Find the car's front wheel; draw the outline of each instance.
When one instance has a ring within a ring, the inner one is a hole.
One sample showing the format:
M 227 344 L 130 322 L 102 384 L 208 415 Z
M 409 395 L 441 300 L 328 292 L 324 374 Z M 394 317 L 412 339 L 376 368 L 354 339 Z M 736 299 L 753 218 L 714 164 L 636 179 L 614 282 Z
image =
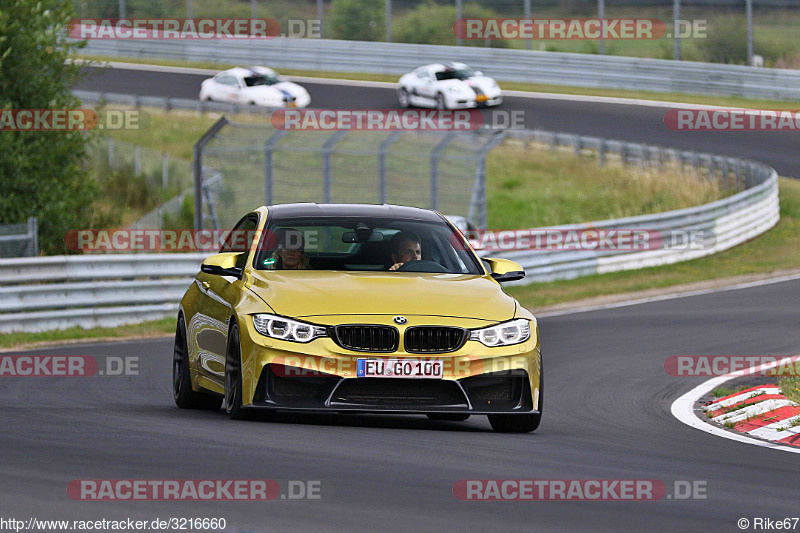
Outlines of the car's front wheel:
M 409 95 L 407 91 L 403 86 L 398 89 L 398 98 L 399 104 L 401 108 L 408 108 L 410 105 Z
M 221 407 L 222 401 L 221 397 L 201 393 L 193 391 L 191 383 L 185 321 L 182 315 L 178 319 L 175 338 L 173 364 L 173 392 L 176 405 L 181 408 L 194 409 L 217 410 Z
M 240 340 L 238 326 L 234 323 L 229 332 L 226 354 L 225 375 L 225 407 L 226 411 L 231 418 L 238 420 L 245 419 L 247 414 L 242 405 L 242 388 L 241 357 Z
M 534 414 L 516 414 L 488 415 L 489 422 L 493 429 L 498 432 L 513 433 L 526 433 L 535 431 L 540 426 L 543 404 L 543 371 L 540 366 L 540 379 L 538 391 L 538 413 Z

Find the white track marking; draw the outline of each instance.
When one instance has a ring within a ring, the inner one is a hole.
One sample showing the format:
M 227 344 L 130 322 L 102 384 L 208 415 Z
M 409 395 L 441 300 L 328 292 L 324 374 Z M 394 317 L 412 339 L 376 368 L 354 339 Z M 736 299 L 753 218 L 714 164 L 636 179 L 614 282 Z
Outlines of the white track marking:
M 748 434 L 757 437 L 773 441 L 777 441 L 800 433 L 800 426 L 790 427 L 793 422 L 800 421 L 800 415 L 790 417 L 777 422 L 749 431 Z
M 736 377 L 740 377 L 741 373 L 733 373 L 712 378 L 695 387 L 674 401 L 671 407 L 671 414 L 680 421 L 689 426 L 704 432 L 717 436 L 749 444 L 787 452 L 800 454 L 800 447 L 794 447 L 756 439 L 751 437 L 746 434 L 727 430 L 704 421 L 699 417 L 704 416 L 701 409 L 694 410 L 700 397 L 706 394 L 718 386 Z M 764 372 L 780 365 L 780 360 L 767 364 L 761 365 L 755 372 Z
M 755 396 L 765 394 L 780 394 L 780 388 L 776 387 L 763 387 L 758 389 L 757 389 L 737 395 L 727 399 L 714 402 L 704 408 L 708 411 L 712 411 L 735 404 L 754 397 Z
M 727 423 L 737 423 L 759 415 L 764 414 L 779 408 L 789 406 L 796 405 L 791 400 L 775 399 L 768 399 L 731 412 L 719 415 L 711 419 L 715 422 L 722 424 Z

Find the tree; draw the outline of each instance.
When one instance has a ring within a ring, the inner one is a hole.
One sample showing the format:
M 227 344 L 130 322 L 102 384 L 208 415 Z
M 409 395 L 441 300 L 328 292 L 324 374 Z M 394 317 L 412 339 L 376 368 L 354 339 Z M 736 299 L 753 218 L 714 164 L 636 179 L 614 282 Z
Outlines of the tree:
M 385 25 L 384 2 L 372 0 L 332 0 L 328 21 L 334 39 L 369 41 L 378 41 L 384 39 L 385 33 Z
M 108 215 L 95 212 L 93 205 L 98 194 L 95 180 L 82 166 L 89 137 L 82 131 L 0 131 L 0 223 L 18 223 L 33 215 L 39 219 L 39 246 L 47 253 L 65 252 L 64 236 L 68 230 L 95 227 L 113 222 Z M 80 103 L 70 92 L 80 73 L 80 66 L 64 63 L 71 52 L 84 45 L 68 40 L 66 26 L 72 16 L 72 6 L 70 0 L 0 0 L 0 109 L 80 109 Z

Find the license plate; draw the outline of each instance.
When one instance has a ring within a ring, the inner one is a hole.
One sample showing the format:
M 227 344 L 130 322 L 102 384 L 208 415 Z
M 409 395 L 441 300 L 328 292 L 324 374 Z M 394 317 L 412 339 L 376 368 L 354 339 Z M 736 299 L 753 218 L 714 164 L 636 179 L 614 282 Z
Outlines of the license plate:
M 443 362 L 439 360 L 415 359 L 357 359 L 357 377 L 415 378 L 441 379 L 443 376 Z
M 476 97 L 476 101 L 479 102 L 483 102 L 488 101 L 488 96 L 484 95 L 479 95 Z

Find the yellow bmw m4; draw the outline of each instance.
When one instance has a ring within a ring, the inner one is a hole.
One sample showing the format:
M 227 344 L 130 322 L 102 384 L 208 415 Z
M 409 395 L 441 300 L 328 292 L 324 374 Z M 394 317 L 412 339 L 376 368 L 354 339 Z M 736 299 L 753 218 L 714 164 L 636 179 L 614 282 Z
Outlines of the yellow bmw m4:
M 460 231 L 438 212 L 402 206 L 351 204 L 286 204 L 260 208 L 240 219 L 218 254 L 207 258 L 181 301 L 175 339 L 173 371 L 174 400 L 179 407 L 217 410 L 223 405 L 233 419 L 245 418 L 259 409 L 268 415 L 278 411 L 353 412 L 423 414 L 437 420 L 465 420 L 471 415 L 486 415 L 495 431 L 531 432 L 540 425 L 543 397 L 541 352 L 536 318 L 501 290 L 500 283 L 523 278 L 523 269 L 513 261 L 478 257 Z

